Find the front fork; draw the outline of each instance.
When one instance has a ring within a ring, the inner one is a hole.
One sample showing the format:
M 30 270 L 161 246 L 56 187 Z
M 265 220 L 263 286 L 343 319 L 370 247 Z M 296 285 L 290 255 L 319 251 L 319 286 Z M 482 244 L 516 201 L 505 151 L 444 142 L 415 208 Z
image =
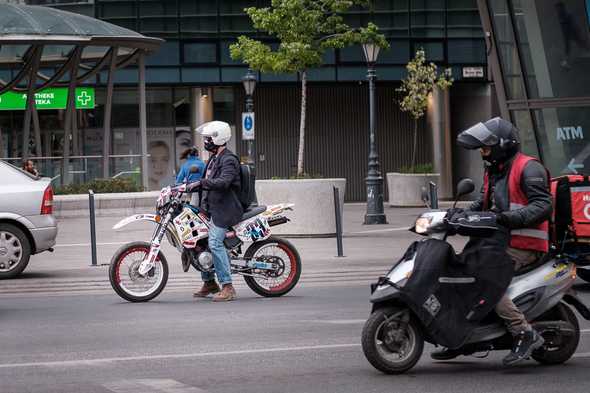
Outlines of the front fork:
M 146 276 L 146 274 L 154 268 L 156 260 L 160 251 L 161 242 L 166 232 L 167 228 L 172 216 L 172 212 L 168 212 L 168 213 L 165 217 L 160 223 L 157 227 L 152 238 L 150 249 L 150 251 L 146 258 L 142 261 L 138 269 L 138 273 L 142 276 Z

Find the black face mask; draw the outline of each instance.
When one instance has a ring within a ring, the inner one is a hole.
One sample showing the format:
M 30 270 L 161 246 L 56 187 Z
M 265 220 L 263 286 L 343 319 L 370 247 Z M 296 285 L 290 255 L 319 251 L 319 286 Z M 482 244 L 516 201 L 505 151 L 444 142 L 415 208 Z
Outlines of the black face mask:
M 213 143 L 212 138 L 206 138 L 204 142 L 204 149 L 214 154 L 216 154 L 219 147 Z

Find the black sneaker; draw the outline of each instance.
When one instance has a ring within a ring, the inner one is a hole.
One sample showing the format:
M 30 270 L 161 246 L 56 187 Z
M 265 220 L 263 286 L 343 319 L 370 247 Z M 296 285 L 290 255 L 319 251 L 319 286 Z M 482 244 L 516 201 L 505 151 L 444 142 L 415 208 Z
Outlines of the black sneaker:
M 451 360 L 463 354 L 459 349 L 455 349 L 444 348 L 437 350 L 436 350 L 431 353 L 431 357 L 433 360 L 442 361 Z
M 544 343 L 544 340 L 534 329 L 527 331 L 523 331 L 514 337 L 514 345 L 512 350 L 503 360 L 503 364 L 506 366 L 510 366 L 530 357 L 533 351 L 541 347 Z

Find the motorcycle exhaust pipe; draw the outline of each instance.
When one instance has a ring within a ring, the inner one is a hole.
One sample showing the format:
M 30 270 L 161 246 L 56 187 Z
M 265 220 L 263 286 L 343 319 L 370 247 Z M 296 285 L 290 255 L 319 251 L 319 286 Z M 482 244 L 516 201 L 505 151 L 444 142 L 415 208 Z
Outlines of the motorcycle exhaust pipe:
M 268 223 L 270 227 L 283 224 L 289 222 L 287 221 L 291 221 L 286 217 L 279 217 L 277 218 L 268 220 Z

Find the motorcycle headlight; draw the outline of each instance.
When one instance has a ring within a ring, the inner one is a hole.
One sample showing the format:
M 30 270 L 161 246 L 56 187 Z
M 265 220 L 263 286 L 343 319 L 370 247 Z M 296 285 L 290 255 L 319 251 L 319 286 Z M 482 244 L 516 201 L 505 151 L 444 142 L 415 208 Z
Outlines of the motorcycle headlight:
M 428 230 L 432 221 L 432 217 L 420 217 L 416 220 L 415 225 L 415 229 L 416 233 L 421 234 L 427 233 Z

